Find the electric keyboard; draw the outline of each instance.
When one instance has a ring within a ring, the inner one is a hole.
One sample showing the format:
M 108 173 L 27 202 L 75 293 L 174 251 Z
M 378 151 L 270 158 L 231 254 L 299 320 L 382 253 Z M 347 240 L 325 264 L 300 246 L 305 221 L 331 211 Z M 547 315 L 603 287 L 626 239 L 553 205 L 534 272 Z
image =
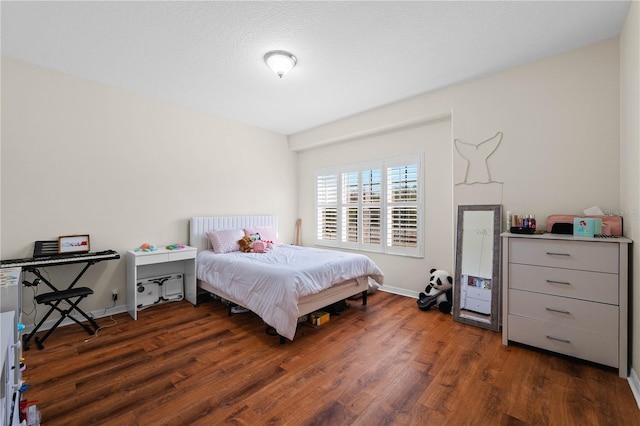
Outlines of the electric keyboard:
M 21 267 L 30 268 L 63 265 L 64 264 L 83 263 L 106 260 L 119 259 L 120 255 L 115 250 L 107 250 L 105 251 L 84 253 L 64 254 L 18 259 L 0 260 L 0 268 Z

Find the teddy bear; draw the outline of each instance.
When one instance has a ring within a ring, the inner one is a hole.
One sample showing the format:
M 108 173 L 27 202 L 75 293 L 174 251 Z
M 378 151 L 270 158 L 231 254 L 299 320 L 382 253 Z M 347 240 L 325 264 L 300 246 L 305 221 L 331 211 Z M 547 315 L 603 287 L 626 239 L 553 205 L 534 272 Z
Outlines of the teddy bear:
M 246 253 L 251 251 L 251 246 L 250 246 L 252 242 L 251 238 L 248 236 L 246 234 L 243 238 L 238 241 L 238 243 L 240 247 L 240 251 Z
M 446 313 L 451 313 L 452 307 L 452 296 L 453 280 L 449 273 L 443 270 L 431 269 L 429 284 L 426 286 L 425 291 L 420 293 L 417 303 L 419 308 L 426 311 L 436 305 L 441 312 Z

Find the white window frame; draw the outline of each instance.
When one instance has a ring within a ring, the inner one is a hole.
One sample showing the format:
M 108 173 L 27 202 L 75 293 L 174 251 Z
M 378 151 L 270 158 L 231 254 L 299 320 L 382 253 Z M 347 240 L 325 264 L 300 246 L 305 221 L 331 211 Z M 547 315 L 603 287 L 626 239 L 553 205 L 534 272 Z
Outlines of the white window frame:
M 316 170 L 315 175 L 316 229 L 315 244 L 321 246 L 336 247 L 345 249 L 376 252 L 415 257 L 424 257 L 424 229 L 423 225 L 424 213 L 423 195 L 425 191 L 424 184 L 424 159 L 422 154 L 370 162 L 344 165 Z M 388 169 L 413 164 L 417 165 L 417 184 L 418 188 L 415 203 L 410 203 L 411 207 L 415 204 L 417 211 L 416 247 L 407 247 L 389 246 L 388 241 L 388 216 L 391 208 L 400 206 L 404 203 L 393 203 L 388 198 L 387 178 Z M 363 213 L 365 207 L 375 207 L 380 206 L 380 243 L 363 243 Z M 364 171 L 380 170 L 381 177 L 380 188 L 380 203 L 370 203 L 364 202 L 362 176 Z M 337 203 L 329 205 L 318 201 L 318 179 L 322 176 L 330 176 L 335 175 L 337 198 Z M 321 239 L 322 224 L 320 214 L 322 208 L 337 208 L 337 235 L 335 240 Z M 346 209 L 352 207 L 357 208 L 358 216 L 357 222 L 358 224 L 357 241 L 350 241 L 345 234 L 347 227 L 345 220 Z M 358 201 L 354 202 L 344 194 L 343 177 L 347 173 L 357 173 L 358 191 Z

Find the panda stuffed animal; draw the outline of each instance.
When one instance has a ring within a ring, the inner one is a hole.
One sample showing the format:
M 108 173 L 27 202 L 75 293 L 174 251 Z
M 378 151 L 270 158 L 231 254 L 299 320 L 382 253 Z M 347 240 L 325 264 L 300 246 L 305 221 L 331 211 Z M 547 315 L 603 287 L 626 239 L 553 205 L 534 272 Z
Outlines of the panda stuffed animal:
M 431 269 L 429 284 L 426 286 L 425 291 L 420 293 L 417 303 L 419 308 L 426 311 L 436 305 L 441 312 L 446 313 L 451 313 L 452 305 L 452 298 L 453 278 L 444 270 Z

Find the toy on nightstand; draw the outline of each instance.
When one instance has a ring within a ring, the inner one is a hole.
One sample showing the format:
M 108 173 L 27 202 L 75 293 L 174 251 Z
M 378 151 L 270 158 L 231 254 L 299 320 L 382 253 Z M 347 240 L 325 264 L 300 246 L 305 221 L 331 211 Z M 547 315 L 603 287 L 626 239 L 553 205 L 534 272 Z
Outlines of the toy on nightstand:
M 185 245 L 179 244 L 171 244 L 166 246 L 166 249 L 171 250 L 175 250 L 184 249 L 185 247 Z
M 425 293 L 420 293 L 417 303 L 419 308 L 426 311 L 436 305 L 442 313 L 451 313 L 452 305 L 452 288 L 453 279 L 446 271 L 442 270 L 430 269 L 430 280 L 425 289 Z
M 150 252 L 155 251 L 157 250 L 157 246 L 152 244 L 146 243 L 144 243 L 134 250 L 137 252 L 139 251 Z

